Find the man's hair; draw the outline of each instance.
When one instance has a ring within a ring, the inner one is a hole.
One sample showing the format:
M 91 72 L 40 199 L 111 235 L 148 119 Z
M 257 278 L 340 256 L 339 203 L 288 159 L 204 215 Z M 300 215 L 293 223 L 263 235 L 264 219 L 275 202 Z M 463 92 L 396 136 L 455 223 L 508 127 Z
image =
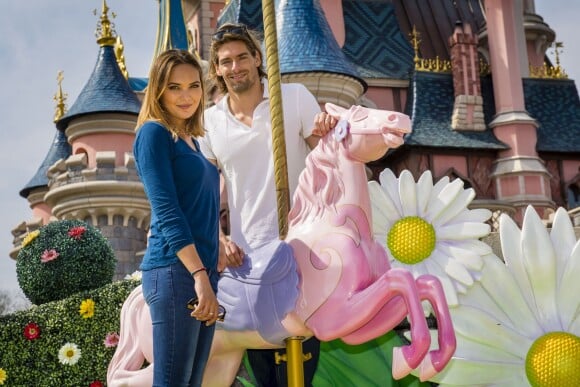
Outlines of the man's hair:
M 140 112 L 138 118 L 136 127 L 139 128 L 146 121 L 150 120 L 159 122 L 165 126 L 172 134 L 176 138 L 182 135 L 190 135 L 198 137 L 204 135 L 203 124 L 203 114 L 205 106 L 204 93 L 203 71 L 200 63 L 193 54 L 186 50 L 170 49 L 160 54 L 154 61 L 150 70 L 148 83 Z M 162 95 L 167 87 L 171 73 L 176 66 L 181 64 L 187 64 L 192 66 L 199 71 L 202 90 L 200 104 L 191 118 L 187 120 L 186 124 L 185 133 L 176 132 L 177 128 L 172 127 L 169 113 L 163 107 L 160 101 Z
M 264 69 L 264 58 L 261 51 L 261 44 L 257 33 L 249 29 L 243 24 L 226 23 L 218 28 L 212 37 L 212 42 L 210 48 L 210 55 L 208 75 L 209 79 L 214 82 L 218 86 L 219 90 L 222 94 L 226 94 L 228 91 L 222 76 L 216 75 L 216 69 L 219 63 L 218 52 L 221 47 L 226 43 L 238 41 L 243 42 L 253 57 L 260 56 L 260 65 L 258 71 L 260 78 L 266 78 L 267 74 Z

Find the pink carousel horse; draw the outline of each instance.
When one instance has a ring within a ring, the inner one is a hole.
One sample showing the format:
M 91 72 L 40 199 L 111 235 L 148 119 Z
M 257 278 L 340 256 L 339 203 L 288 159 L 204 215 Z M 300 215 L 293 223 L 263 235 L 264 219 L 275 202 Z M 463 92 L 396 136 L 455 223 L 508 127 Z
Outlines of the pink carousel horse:
M 340 120 L 336 128 L 322 139 L 306 160 L 306 169 L 302 172 L 289 217 L 289 231 L 284 241 L 277 240 L 248 253 L 241 268 L 227 268 L 219 282 L 218 299 L 228 312 L 225 321 L 218 324 L 204 378 L 204 386 L 231 386 L 246 348 L 284 348 L 284 339 L 293 336 L 316 337 L 325 342 L 339 338 L 349 344 L 359 344 L 376 338 L 393 329 L 408 316 L 410 324 L 411 344 L 394 349 L 392 371 L 394 378 L 400 379 L 418 367 L 421 380 L 426 380 L 442 370 L 455 351 L 456 341 L 447 303 L 440 282 L 435 276 L 423 275 L 416 279 L 407 270 L 390 267 L 386 250 L 372 238 L 370 202 L 364 164 L 382 157 L 388 149 L 401 146 L 405 132 L 410 132 L 410 117 L 400 113 L 354 106 L 347 110 L 332 104 L 326 104 L 326 111 Z M 139 286 L 129 296 L 122 309 L 120 341 L 108 370 L 108 386 L 136 386 L 149 385 L 152 377 L 151 321 Z M 422 299 L 430 302 L 435 313 L 438 329 L 438 347 L 430 351 L 431 338 L 421 303 Z M 144 359 L 151 364 L 142 369 Z

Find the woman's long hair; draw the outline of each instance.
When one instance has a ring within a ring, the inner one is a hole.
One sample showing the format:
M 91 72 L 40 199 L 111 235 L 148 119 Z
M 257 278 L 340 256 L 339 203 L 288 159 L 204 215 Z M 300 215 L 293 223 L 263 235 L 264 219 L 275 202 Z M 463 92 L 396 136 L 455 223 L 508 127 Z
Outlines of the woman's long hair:
M 172 134 L 176 138 L 182 135 L 200 137 L 204 135 L 203 124 L 203 114 L 205 105 L 204 96 L 205 92 L 203 78 L 203 71 L 200 63 L 193 54 L 185 50 L 170 49 L 160 54 L 155 60 L 151 67 L 149 74 L 149 81 L 146 89 L 144 98 L 137 122 L 137 130 L 146 121 L 156 121 L 164 125 Z M 186 121 L 185 129 L 182 134 L 180 128 L 176 128 L 171 125 L 171 118 L 169 114 L 163 107 L 160 102 L 162 94 L 166 90 L 170 75 L 174 68 L 181 64 L 187 64 L 192 66 L 198 70 L 200 78 L 202 90 L 200 103 L 192 117 Z

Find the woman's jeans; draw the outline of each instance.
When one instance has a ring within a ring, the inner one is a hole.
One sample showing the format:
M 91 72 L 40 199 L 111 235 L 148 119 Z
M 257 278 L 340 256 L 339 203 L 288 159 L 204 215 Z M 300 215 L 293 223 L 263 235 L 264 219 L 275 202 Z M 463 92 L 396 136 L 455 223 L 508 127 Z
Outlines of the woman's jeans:
M 149 307 L 153 326 L 153 334 L 154 378 L 153 387 L 193 387 L 201 386 L 204 369 L 208 359 L 215 328 L 215 324 L 208 327 L 202 322 L 190 316 L 191 311 L 187 307 L 187 303 L 191 298 L 196 297 L 194 286 L 194 279 L 180 261 L 169 266 L 142 271 L 142 284 L 144 297 Z

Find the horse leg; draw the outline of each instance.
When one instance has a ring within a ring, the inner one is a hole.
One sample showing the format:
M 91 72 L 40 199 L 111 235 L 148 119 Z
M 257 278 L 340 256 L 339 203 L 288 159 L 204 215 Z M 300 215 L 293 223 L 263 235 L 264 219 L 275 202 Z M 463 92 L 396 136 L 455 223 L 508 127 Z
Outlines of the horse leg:
M 245 351 L 243 347 L 227 345 L 228 341 L 226 336 L 226 332 L 222 330 L 216 330 L 213 339 L 208 361 L 205 368 L 202 385 L 204 387 L 231 387 L 237 374 Z
M 327 329 L 333 329 L 343 341 L 349 344 L 357 344 L 369 341 L 382 335 L 391 330 L 401 322 L 408 313 L 411 326 L 412 343 L 408 345 L 394 349 L 393 358 L 393 377 L 399 379 L 410 373 L 412 369 L 416 368 L 429 350 L 430 342 L 430 335 L 413 276 L 410 272 L 402 269 L 390 269 L 369 286 L 351 296 L 346 302 L 341 302 L 341 310 L 333 310 L 334 314 L 328 314 L 319 309 L 321 318 L 316 321 L 309 319 L 308 324 L 321 340 L 325 340 L 323 332 Z M 348 332 L 340 331 L 345 327 L 350 330 Z
M 456 348 L 456 338 L 448 306 L 443 289 L 439 280 L 435 277 L 431 275 L 421 275 L 416 280 L 421 299 L 428 300 L 431 304 L 437 321 L 438 333 L 438 343 L 439 349 L 430 351 L 422 361 L 420 367 L 420 379 L 424 381 L 429 379 L 444 368 L 451 358 Z

